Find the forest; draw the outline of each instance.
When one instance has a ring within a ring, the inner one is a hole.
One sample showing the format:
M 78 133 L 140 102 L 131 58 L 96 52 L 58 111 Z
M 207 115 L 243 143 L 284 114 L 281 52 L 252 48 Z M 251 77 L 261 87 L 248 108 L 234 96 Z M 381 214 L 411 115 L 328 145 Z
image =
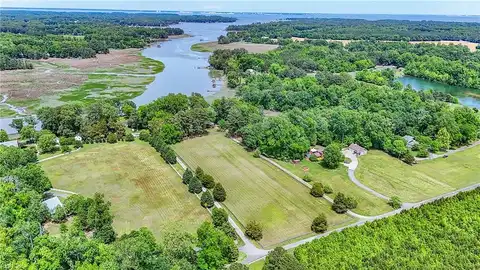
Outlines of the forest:
M 92 58 L 98 53 L 108 53 L 110 49 L 142 48 L 154 41 L 166 38 L 170 35 L 178 35 L 183 34 L 183 30 L 178 28 L 171 28 L 166 26 L 182 22 L 234 22 L 234 18 L 215 16 L 206 16 L 200 15 L 184 16 L 172 14 L 134 13 L 64 12 L 26 11 L 17 10 L 2 10 L 2 23 L 0 27 L 0 43 L 2 62 L 0 69 L 10 69 L 29 68 L 16 59 L 39 59 L 52 57 L 63 58 Z
M 461 46 L 412 45 L 407 43 L 394 43 L 366 42 L 352 43 L 345 48 L 339 43 L 331 43 L 324 41 L 312 41 L 286 45 L 276 50 L 263 54 L 250 54 L 240 49 L 230 51 L 224 50 L 216 50 L 209 59 L 211 66 L 226 71 L 229 87 L 237 87 L 237 94 L 243 101 L 251 106 L 266 110 L 281 111 L 282 115 L 275 117 L 263 117 L 261 121 L 243 121 L 235 129 L 226 128 L 231 135 L 242 137 L 244 145 L 253 150 L 258 148 L 265 155 L 287 160 L 302 158 L 310 145 L 320 144 L 326 146 L 336 141 L 345 146 L 351 143 L 357 143 L 366 148 L 380 149 L 400 159 L 411 160 L 412 152 L 406 146 L 402 136 L 408 135 L 413 136 L 420 142 L 417 150 L 436 152 L 440 150 L 468 144 L 478 138 L 480 129 L 480 120 L 475 109 L 460 106 L 454 107 L 448 103 L 458 103 L 452 95 L 430 91 L 417 92 L 396 82 L 391 82 L 392 71 L 375 72 L 367 70 L 377 64 L 402 64 L 427 55 L 431 57 L 441 57 L 459 62 L 475 62 L 477 57 Z M 345 72 L 348 71 L 360 71 L 358 81 Z M 227 112 L 225 122 L 230 117 Z
M 228 33 L 227 38 L 224 42 L 230 42 L 242 40 L 249 42 L 262 43 L 266 40 L 275 39 L 279 39 L 279 41 L 293 37 L 313 39 L 358 40 L 379 40 L 402 41 L 426 41 L 449 40 L 455 41 L 462 40 L 474 42 L 480 42 L 480 23 L 452 22 L 426 21 L 378 20 L 374 21 L 357 19 L 345 19 L 335 18 L 331 19 L 317 18 L 291 18 L 284 21 L 280 21 L 267 23 L 256 23 L 248 25 L 232 25 L 227 28 Z
M 294 252 L 296 258 L 308 269 L 393 269 L 478 269 L 480 265 L 480 259 L 478 255 L 480 244 L 480 221 L 479 216 L 480 188 L 473 191 L 462 193 L 450 198 L 442 199 L 415 209 L 408 210 L 394 216 L 369 223 L 359 227 L 348 228 L 342 231 L 297 247 Z

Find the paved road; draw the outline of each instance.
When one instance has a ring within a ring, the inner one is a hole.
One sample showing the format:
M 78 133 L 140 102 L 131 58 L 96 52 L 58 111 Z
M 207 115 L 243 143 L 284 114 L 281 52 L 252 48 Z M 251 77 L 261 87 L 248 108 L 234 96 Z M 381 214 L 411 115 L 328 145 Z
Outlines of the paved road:
M 432 153 L 429 154 L 429 157 L 425 158 L 417 158 L 416 156 L 415 160 L 420 161 L 436 159 L 445 156 L 443 155 L 448 155 L 468 149 L 478 145 L 480 145 L 480 140 L 479 140 L 467 146 L 463 146 L 453 150 L 449 150 L 445 153 L 440 155 Z

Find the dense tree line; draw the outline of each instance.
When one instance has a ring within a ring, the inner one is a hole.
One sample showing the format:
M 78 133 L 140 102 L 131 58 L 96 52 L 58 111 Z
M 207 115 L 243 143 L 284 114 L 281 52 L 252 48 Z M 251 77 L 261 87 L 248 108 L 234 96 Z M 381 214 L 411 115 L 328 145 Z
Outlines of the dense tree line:
M 450 198 L 440 200 L 415 209 L 408 210 L 394 216 L 369 223 L 359 227 L 348 228 L 338 233 L 334 233 L 296 248 L 294 254 L 301 264 L 308 269 L 388 269 L 392 268 L 405 269 L 421 269 L 430 268 L 453 269 L 476 269 L 480 264 L 480 257 L 478 256 L 480 219 L 476 218 L 470 218 L 479 216 L 480 188 L 470 192 L 462 193 Z
M 237 260 L 239 253 L 234 241 L 235 237 L 231 235 L 232 228 L 225 225 L 217 213 L 214 227 L 210 222 L 206 222 L 198 229 L 196 237 L 188 233 L 174 232 L 164 232 L 160 243 L 147 228 L 141 228 L 118 237 L 112 226 L 113 216 L 110 211 L 110 205 L 101 194 L 96 194 L 91 198 L 75 195 L 68 197 L 64 202 L 64 206 L 58 206 L 52 214 L 42 202 L 46 198 L 44 192 L 52 186 L 40 166 L 36 165 L 37 157 L 34 150 L 0 146 L 0 236 L 0 269 L 156 269 L 223 269 L 224 266 Z M 60 223 L 60 235 L 51 236 L 44 227 L 46 222 Z M 65 222 L 68 216 L 73 221 L 67 226 Z
M 234 22 L 234 18 L 218 16 L 207 16 L 199 15 L 185 16 L 173 14 L 139 13 L 125 13 L 119 12 L 113 13 L 91 12 L 57 12 L 14 10 L 2 10 L 2 23 L 0 27 L 0 46 L 2 50 L 0 56 L 0 69 L 11 69 L 32 68 L 29 64 L 17 59 L 38 59 L 51 57 L 66 58 L 92 58 L 98 53 L 108 53 L 110 49 L 143 48 L 153 41 L 166 38 L 170 35 L 176 35 L 183 34 L 183 29 L 166 27 L 169 25 L 181 22 Z
M 288 39 L 292 37 L 315 39 L 358 40 L 380 40 L 403 41 L 456 40 L 464 40 L 474 42 L 480 42 L 480 23 L 454 22 L 426 21 L 390 20 L 376 20 L 376 21 L 357 19 L 343 19 L 335 18 L 331 19 L 321 18 L 292 18 L 285 21 L 279 21 L 267 23 L 256 23 L 248 25 L 232 25 L 227 28 L 229 32 L 227 36 L 228 41 L 237 41 L 242 40 L 250 42 L 263 43 L 272 39 Z

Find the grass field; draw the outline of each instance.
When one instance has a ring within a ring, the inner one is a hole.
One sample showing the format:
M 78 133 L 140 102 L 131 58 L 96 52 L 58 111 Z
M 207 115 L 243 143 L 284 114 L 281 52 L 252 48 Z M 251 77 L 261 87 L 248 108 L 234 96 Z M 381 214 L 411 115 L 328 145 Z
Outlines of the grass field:
M 460 188 L 480 182 L 478 175 L 480 174 L 480 145 L 461 152 L 449 155 L 449 158 L 441 158 L 433 160 L 423 161 L 413 166 L 407 165 L 399 160 L 389 156 L 381 151 L 369 151 L 367 155 L 359 157 L 359 166 L 356 172 L 357 179 L 366 185 L 387 196 L 399 196 L 405 202 L 415 202 Z
M 376 215 L 394 210 L 387 204 L 387 202 L 369 193 L 358 187 L 352 182 L 349 179 L 347 173 L 347 168 L 343 166 L 333 170 L 324 168 L 318 163 L 313 163 L 304 159 L 298 164 L 294 164 L 290 162 L 285 162 L 276 160 L 281 166 L 287 169 L 301 178 L 305 175 L 303 168 L 305 167 L 309 168 L 308 173 L 312 179 L 312 183 L 317 182 L 330 185 L 335 193 L 341 192 L 347 195 L 355 197 L 357 199 L 358 205 L 354 211 L 359 214 L 366 215 Z
M 127 232 L 144 226 L 150 228 L 157 238 L 161 236 L 162 230 L 178 229 L 194 232 L 201 223 L 209 218 L 208 212 L 200 206 L 198 199 L 188 191 L 172 168 L 163 161 L 158 153 L 146 143 L 137 141 L 128 143 L 85 145 L 85 149 L 71 154 L 40 163 L 52 182 L 53 187 L 73 191 L 89 197 L 96 192 L 104 193 L 107 200 L 112 202 L 111 208 L 114 215 L 114 227 L 119 234 Z
M 259 243 L 264 247 L 269 247 L 299 236 L 311 234 L 310 226 L 314 218 L 321 213 L 326 213 L 330 227 L 334 227 L 351 222 L 352 218 L 346 215 L 339 215 L 333 212 L 329 203 L 325 200 L 312 197 L 309 193 L 309 189 L 297 182 L 286 174 L 275 167 L 260 159 L 255 158 L 236 143 L 225 137 L 223 133 L 213 132 L 209 135 L 188 140 L 174 146 L 176 153 L 193 169 L 199 166 L 223 185 L 227 193 L 227 198 L 224 204 L 244 226 L 251 220 L 258 220 L 263 226 L 263 238 Z

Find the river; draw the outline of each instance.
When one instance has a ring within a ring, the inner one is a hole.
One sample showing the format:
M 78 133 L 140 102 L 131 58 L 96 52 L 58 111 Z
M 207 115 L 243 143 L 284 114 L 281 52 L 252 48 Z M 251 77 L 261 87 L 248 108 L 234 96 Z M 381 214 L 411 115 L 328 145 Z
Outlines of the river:
M 480 90 L 476 89 L 471 89 L 463 87 L 449 85 L 441 83 L 435 82 L 430 81 L 415 77 L 408 76 L 404 76 L 397 79 L 401 83 L 406 86 L 406 85 L 410 84 L 414 90 L 421 90 L 432 89 L 436 91 L 445 92 L 450 94 L 458 98 L 459 102 L 463 105 L 474 108 L 480 109 L 480 99 L 471 95 L 476 95 L 480 97 Z

